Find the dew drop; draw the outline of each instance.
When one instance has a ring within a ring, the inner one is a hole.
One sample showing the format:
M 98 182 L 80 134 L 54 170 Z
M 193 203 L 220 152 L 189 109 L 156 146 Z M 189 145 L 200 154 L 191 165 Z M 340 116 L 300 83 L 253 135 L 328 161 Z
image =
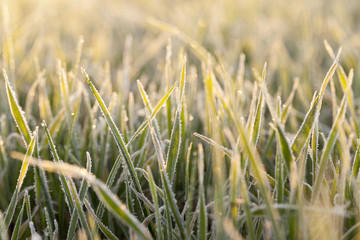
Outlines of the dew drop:
M 41 124 L 42 127 L 45 127 L 46 125 L 46 123 L 44 119 Z

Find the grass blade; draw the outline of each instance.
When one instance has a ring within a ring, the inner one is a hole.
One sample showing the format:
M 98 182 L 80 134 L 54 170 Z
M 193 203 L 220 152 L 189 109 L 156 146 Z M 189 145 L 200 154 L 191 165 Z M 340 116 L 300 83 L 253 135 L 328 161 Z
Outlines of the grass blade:
M 67 239 L 73 239 L 75 236 L 75 231 L 78 220 L 78 215 L 79 213 L 78 208 L 74 208 L 72 213 L 67 236 Z M 81 203 L 83 202 L 88 188 L 88 185 L 84 178 L 81 184 L 79 196 L 79 199 Z M 87 152 L 87 166 L 86 170 L 89 172 L 91 172 L 91 167 L 92 163 L 91 158 L 89 153 Z
M 176 111 L 176 115 L 174 124 L 172 129 L 171 136 L 170 144 L 168 149 L 166 165 L 167 174 L 168 174 L 170 181 L 172 181 L 175 172 L 177 160 L 178 160 L 181 148 L 181 123 L 180 114 L 181 110 L 179 108 L 177 112 Z
M 200 193 L 199 200 L 199 215 L 198 234 L 198 239 L 201 240 L 205 240 L 208 238 L 206 237 L 207 231 L 207 215 L 205 199 L 204 182 L 204 153 L 203 148 L 201 144 L 199 144 L 198 147 L 198 153 L 199 151 L 198 157 L 199 161 L 198 165 L 199 177 L 199 195 Z
M 38 131 L 38 127 L 36 129 L 28 147 L 25 155 L 22 164 L 15 191 L 12 196 L 11 201 L 6 212 L 5 219 L 4 218 L 5 224 L 5 226 L 8 228 L 11 222 L 16 208 L 18 195 L 20 192 L 20 190 L 27 172 L 30 161 L 31 158 L 35 148 L 35 144 L 37 136 Z
M 319 169 L 317 173 L 314 185 L 312 197 L 312 200 L 315 201 L 317 200 L 320 194 L 320 189 L 324 179 L 324 176 L 327 163 L 331 152 L 335 143 L 339 130 L 340 125 L 342 122 L 344 118 L 346 112 L 348 95 L 350 91 L 352 83 L 352 78 L 349 78 L 348 81 L 347 88 L 343 97 L 339 108 L 335 119 L 327 140 L 325 144 L 324 149 L 321 156 L 319 164 Z
M 96 194 L 105 205 L 114 215 L 117 218 L 130 228 L 142 239 L 147 240 L 152 238 L 149 232 L 139 221 L 135 216 L 131 214 L 123 203 L 119 199 L 105 184 L 96 178 L 93 174 L 89 173 L 86 169 L 73 165 L 67 163 L 59 162 L 55 162 L 46 160 L 42 160 L 31 158 L 29 163 L 32 165 L 37 166 L 41 165 L 43 169 L 49 172 L 58 172 L 62 175 L 74 178 L 84 178 L 91 185 L 94 190 Z M 22 160 L 21 158 L 24 157 L 24 154 L 13 152 L 11 154 L 12 158 Z
M 101 97 L 98 91 L 90 80 L 89 76 L 88 75 L 83 68 L 82 71 L 93 94 L 107 122 L 108 126 L 109 126 L 114 137 L 117 145 L 119 148 L 122 154 L 126 164 L 132 180 L 134 183 L 135 187 L 138 192 L 142 193 L 141 187 L 136 173 L 132 162 L 126 145 L 120 132 L 114 122 L 111 116 L 109 111 Z
M 84 199 L 84 202 L 86 207 L 88 211 L 95 220 L 96 223 L 100 229 L 108 239 L 113 240 L 118 240 L 118 239 L 115 235 L 115 234 L 110 231 L 108 227 L 106 227 L 96 215 L 94 211 L 91 207 L 90 202 L 89 204 L 88 200 Z
M 175 219 L 175 221 L 179 229 L 181 237 L 184 239 L 186 238 L 186 232 L 184 219 L 182 218 L 179 210 L 177 205 L 176 204 L 176 200 L 171 188 L 170 182 L 167 175 L 164 164 L 163 150 L 162 149 L 159 141 L 156 136 L 155 131 L 150 120 L 150 113 L 149 113 L 146 108 L 146 112 L 149 124 L 152 140 L 155 147 L 156 153 L 158 157 L 158 163 L 160 171 L 162 183 L 166 201 L 168 202 L 170 208 Z
M 82 227 L 84 228 L 88 239 L 93 239 L 92 236 L 91 231 L 84 212 L 82 208 L 82 203 L 77 192 L 75 185 L 71 178 L 70 177 L 68 182 L 70 186 L 71 194 L 72 192 L 72 197 L 75 201 L 75 205 L 79 216 Z
M 26 146 L 31 140 L 31 132 L 28 125 L 26 120 L 25 115 L 17 101 L 15 92 L 12 88 L 5 70 L 3 68 L 3 74 L 5 81 L 6 90 L 9 104 L 12 115 L 15 121 L 16 125 L 22 136 Z
M 335 59 L 334 60 L 332 65 L 326 75 L 324 79 L 319 92 L 312 102 L 311 106 L 305 117 L 303 122 L 294 139 L 291 147 L 293 151 L 295 159 L 298 158 L 308 139 L 315 123 L 317 121 L 317 117 L 320 111 L 322 103 L 322 99 L 327 85 L 334 74 L 337 66 L 342 49 L 340 48 Z
M 163 238 L 163 233 L 162 228 L 161 217 L 159 209 L 159 205 L 157 196 L 157 192 L 156 192 L 154 180 L 150 167 L 148 165 L 147 169 L 147 173 L 148 173 L 150 189 L 152 198 L 154 203 L 155 213 L 156 225 L 157 235 L 157 239 L 162 240 Z
M 177 82 L 175 82 L 168 92 L 163 96 L 152 111 L 149 120 L 150 118 L 150 121 L 154 118 L 161 108 L 166 102 L 174 90 L 177 84 Z M 148 119 L 143 122 L 133 135 L 127 144 L 128 145 L 133 142 L 138 135 L 147 127 L 149 119 L 148 121 Z M 138 80 L 138 87 L 142 89 L 141 91 L 143 92 L 142 95 L 143 96 L 147 99 L 147 97 L 143 89 L 142 85 Z
M 72 212 L 74 205 L 73 206 L 74 201 L 72 198 L 68 184 L 67 180 L 64 176 L 60 174 L 59 176 L 62 188 L 63 191 L 65 195 L 65 199 L 67 204 L 69 208 L 69 211 Z M 53 155 L 54 161 L 55 162 L 59 163 L 61 161 L 58 155 L 57 151 L 50 133 L 45 121 L 43 121 L 42 126 L 46 128 L 45 129 L 47 136 L 48 143 L 50 147 L 52 155 Z
M 17 235 L 19 235 L 20 225 L 22 221 L 24 209 L 26 198 L 24 198 L 22 206 L 17 218 L 13 232 L 11 238 L 11 240 L 17 240 L 19 236 Z

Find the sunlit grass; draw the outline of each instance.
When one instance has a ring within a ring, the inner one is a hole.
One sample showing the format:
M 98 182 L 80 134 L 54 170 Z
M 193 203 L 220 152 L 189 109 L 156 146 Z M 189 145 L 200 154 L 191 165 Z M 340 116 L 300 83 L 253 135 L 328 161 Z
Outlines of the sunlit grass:
M 271 1 L 172 1 L 156 0 L 152 1 L 34 0 L 2 1 L 0 38 L 2 42 L 0 66 L 3 70 L 0 92 L 0 239 L 245 239 L 357 239 L 360 235 L 360 210 L 359 169 L 360 165 L 359 90 L 360 37 L 358 33 L 360 4 L 351 0 L 342 3 L 333 1 L 299 1 L 290 3 L 279 0 Z

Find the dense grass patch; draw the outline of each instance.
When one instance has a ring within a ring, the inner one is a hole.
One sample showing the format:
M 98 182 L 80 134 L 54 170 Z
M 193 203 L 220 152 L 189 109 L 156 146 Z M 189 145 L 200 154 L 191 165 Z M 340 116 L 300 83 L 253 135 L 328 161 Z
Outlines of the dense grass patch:
M 268 1 L 132 1 L 58 0 L 7 1 L 3 0 L 0 38 L 2 42 L 0 66 L 3 70 L 0 85 L 0 239 L 313 239 L 358 239 L 360 231 L 360 195 L 359 172 L 360 165 L 359 88 L 360 37 L 358 32 L 360 3 L 350 0 L 345 3 L 322 1 L 304 1 L 290 4 L 281 0 Z

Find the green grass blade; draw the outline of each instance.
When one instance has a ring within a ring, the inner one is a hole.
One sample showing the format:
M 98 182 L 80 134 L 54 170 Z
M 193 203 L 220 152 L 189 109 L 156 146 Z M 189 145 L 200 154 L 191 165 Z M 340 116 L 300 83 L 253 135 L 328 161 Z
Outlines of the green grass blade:
M 161 222 L 161 215 L 160 215 L 158 199 L 154 180 L 150 167 L 148 165 L 147 170 L 147 171 L 149 179 L 149 183 L 151 194 L 153 200 L 155 211 L 156 226 L 157 234 L 157 239 L 162 240 L 163 238 L 163 233 L 162 228 L 163 224 Z
M 121 165 L 121 155 L 119 155 L 116 159 L 114 164 L 109 174 L 106 182 L 106 186 L 110 188 L 111 188 L 113 184 L 117 173 Z M 100 203 L 97 209 L 96 214 L 100 220 L 102 218 L 104 211 L 104 205 L 101 203 Z
M 25 191 L 25 196 L 24 196 L 26 203 L 26 208 L 27 216 L 29 221 L 32 221 L 32 215 L 30 201 L 30 197 L 28 193 L 26 192 Z
M 82 69 L 84 75 L 86 79 L 101 110 L 107 122 L 108 126 L 109 126 L 117 144 L 122 154 L 129 172 L 132 180 L 134 183 L 135 187 L 138 192 L 142 193 L 141 187 L 136 173 L 132 162 L 126 145 L 120 132 L 114 122 L 111 116 L 109 111 L 101 97 L 98 91 L 90 80 L 89 76 L 88 75 L 85 71 L 86 70 Z
M 85 178 L 87 182 L 91 185 L 96 194 L 99 198 L 105 205 L 110 212 L 118 219 L 134 231 L 138 236 L 141 239 L 147 240 L 152 238 L 149 232 L 134 215 L 132 215 L 124 204 L 120 200 L 104 183 L 97 179 L 94 175 L 90 173 L 85 169 L 77 166 L 62 162 L 56 162 L 31 158 L 30 160 L 30 164 L 36 166 L 41 165 L 44 170 L 51 172 L 58 172 L 62 175 L 74 178 Z M 23 154 L 15 152 L 11 153 L 12 158 L 22 160 Z
M 357 178 L 359 170 L 360 164 L 360 141 L 358 138 L 356 150 L 354 156 L 355 156 L 354 159 L 352 169 L 352 173 L 353 177 Z
M 47 228 L 50 238 L 49 236 L 50 240 L 52 240 L 54 239 L 54 234 L 52 224 L 50 217 L 50 216 L 46 207 L 44 209 L 47 226 Z
M 322 99 L 325 91 L 325 89 L 336 70 L 341 52 L 341 48 L 340 48 L 336 57 L 332 65 L 326 75 L 321 86 L 319 93 L 315 96 L 310 108 L 305 117 L 292 143 L 291 147 L 293 151 L 295 159 L 298 158 L 308 139 L 315 123 L 317 121 L 317 117 L 320 111 L 322 103 Z
M 298 131 L 295 136 L 294 140 L 291 144 L 291 148 L 294 154 L 295 159 L 297 159 L 305 145 L 306 142 L 309 136 L 317 118 L 317 114 L 319 111 L 319 101 L 321 101 L 320 95 L 314 95 L 314 100 L 313 100 L 309 110 L 306 115 Z
M 26 152 L 25 157 L 22 163 L 19 176 L 17 182 L 16 188 L 11 199 L 11 201 L 6 212 L 5 219 L 4 219 L 6 227 L 10 227 L 9 226 L 11 222 L 16 208 L 18 195 L 19 193 L 28 169 L 30 160 L 34 151 L 35 147 L 36 137 L 37 139 L 38 128 L 37 128 L 34 133 Z
M 154 118 L 161 108 L 166 102 L 167 101 L 174 90 L 176 88 L 177 82 L 175 82 L 171 88 L 169 90 L 160 100 L 157 104 L 152 111 L 150 116 L 150 120 L 152 120 Z M 128 145 L 135 140 L 136 137 L 146 128 L 148 124 L 148 120 L 145 120 L 136 131 L 131 138 L 127 144 Z M 143 88 L 140 82 L 138 80 L 138 83 L 139 89 L 141 85 L 142 90 Z M 145 94 L 144 95 L 145 97 Z
M 168 149 L 166 165 L 167 174 L 168 174 L 170 180 L 171 182 L 175 173 L 175 172 L 177 161 L 178 160 L 181 148 L 181 124 L 180 113 L 181 109 L 178 109 L 179 111 L 176 112 L 176 115 L 175 120 L 171 134 L 170 144 Z
M 266 176 L 264 174 L 265 170 L 260 157 L 257 152 L 254 145 L 250 142 L 249 137 L 247 132 L 244 128 L 241 123 L 237 123 L 237 127 L 241 143 L 242 143 L 245 153 L 246 153 L 251 164 L 251 168 L 252 174 L 255 178 L 258 183 L 258 186 L 264 202 L 267 206 L 267 213 L 273 229 L 274 231 L 274 237 L 278 239 L 283 239 L 282 233 L 280 231 L 277 220 L 278 218 L 277 213 L 272 206 L 272 202 L 269 195 L 268 190 L 268 184 Z
M 40 168 L 35 167 L 34 170 L 35 183 L 37 191 L 36 193 L 37 197 L 37 201 L 41 202 L 41 195 L 44 195 L 45 197 L 46 208 L 47 208 L 50 220 L 50 221 L 47 222 L 51 225 L 51 228 L 53 228 L 53 222 L 55 218 L 55 215 L 52 201 L 49 189 L 47 182 L 47 179 L 44 171 Z M 37 139 L 35 149 L 35 154 L 36 158 L 40 159 L 39 142 L 37 137 Z M 40 190 L 40 188 L 42 190 L 42 194 Z
M 198 238 L 200 240 L 206 240 L 207 238 L 207 213 L 205 199 L 204 178 L 204 153 L 203 148 L 201 144 L 199 144 L 198 147 L 198 162 L 199 186 L 199 195 L 200 193 L 199 200 L 199 207 Z
M 108 227 L 106 227 L 96 215 L 89 202 L 87 201 L 89 200 L 84 199 L 84 202 L 86 207 L 88 211 L 95 220 L 96 223 L 100 229 L 107 238 L 111 240 L 118 240 L 118 239 L 115 235 L 115 234 L 110 231 Z
M 75 237 L 75 230 L 77 225 L 78 219 L 78 208 L 74 208 L 72 213 L 67 235 L 67 239 L 71 240 L 72 239 Z M 79 199 L 81 203 L 83 202 L 88 188 L 88 185 L 84 178 L 81 183 L 80 191 L 79 195 Z M 88 152 L 86 153 L 87 157 L 87 165 L 86 170 L 89 172 L 91 172 L 91 167 L 92 163 L 91 158 L 89 153 Z
M 69 177 L 68 181 L 72 195 L 72 197 L 75 201 L 75 205 L 79 216 L 82 227 L 84 228 L 88 239 L 93 239 L 89 225 L 86 219 L 85 213 L 84 212 L 82 208 L 82 203 L 77 192 L 75 185 L 72 179 L 70 178 Z
M 171 188 L 170 182 L 167 175 L 164 164 L 164 160 L 163 151 L 159 141 L 156 136 L 155 131 L 150 120 L 150 113 L 149 113 L 146 108 L 146 112 L 149 124 L 151 137 L 155 148 L 158 159 L 158 163 L 160 171 L 162 183 L 166 201 L 168 201 L 169 206 L 175 219 L 175 221 L 179 229 L 181 237 L 185 240 L 186 236 L 185 222 L 181 215 L 177 205 L 175 196 Z
M 292 162 L 294 158 L 292 154 L 292 150 L 291 150 L 289 141 L 288 140 L 282 127 L 278 124 L 277 123 L 274 127 L 274 128 L 276 131 L 277 140 L 281 151 L 281 154 L 284 160 L 288 171 L 290 171 L 290 167 Z
M 344 118 L 346 112 L 348 95 L 350 91 L 352 83 L 352 78 L 349 78 L 348 81 L 347 88 L 343 97 L 339 108 L 335 119 L 331 129 L 327 140 L 325 144 L 324 149 L 321 156 L 319 164 L 319 169 L 317 173 L 313 189 L 312 200 L 315 201 L 317 200 L 320 194 L 321 186 L 323 182 L 326 166 L 329 159 L 329 156 L 333 148 L 336 141 L 339 130 L 340 125 L 342 122 Z
M 8 77 L 5 71 L 6 70 L 3 70 L 3 74 L 4 76 L 7 95 L 8 100 L 11 112 L 16 124 L 16 125 L 20 132 L 23 138 L 26 145 L 31 141 L 31 132 L 28 125 L 26 120 L 25 115 L 17 101 L 15 92 L 12 88 L 8 79 Z
M 185 65 L 186 61 L 186 58 L 184 57 L 182 69 L 181 73 L 180 86 L 180 101 L 176 113 L 174 125 L 172 129 L 171 134 L 170 143 L 167 155 L 166 167 L 167 173 L 171 182 L 172 182 L 176 167 L 177 161 L 181 152 L 181 147 L 183 130 L 184 130 L 182 125 L 183 123 L 182 119 L 181 119 L 183 111 L 182 104 L 183 106 L 183 96 L 185 95 L 186 73 L 186 69 Z
M 63 191 L 66 197 L 65 198 L 67 204 L 71 213 L 74 208 L 74 201 L 72 198 L 68 184 L 67 180 L 64 176 L 60 174 L 59 176 L 62 188 Z M 59 157 L 54 143 L 48 128 L 45 122 L 46 121 L 43 121 L 42 126 L 46 128 L 45 129 L 47 136 L 48 143 L 55 162 L 59 163 L 61 161 Z
M 264 107 L 263 100 L 263 95 L 260 91 L 259 96 L 259 98 L 258 103 L 256 109 L 254 123 L 253 121 L 253 126 L 251 126 L 252 132 L 252 139 L 255 145 L 257 145 L 258 139 L 259 141 L 261 125 L 262 115 Z
M 218 148 L 224 153 L 227 155 L 227 156 L 232 157 L 232 153 L 233 154 L 231 150 L 219 144 L 213 140 L 207 137 L 195 132 L 194 134 L 197 138 L 198 137 L 203 140 L 209 144 Z
M 17 240 L 19 236 L 19 232 L 21 223 L 22 221 L 24 209 L 26 199 L 24 198 L 22 206 L 17 218 L 14 229 L 12 233 L 11 240 Z

